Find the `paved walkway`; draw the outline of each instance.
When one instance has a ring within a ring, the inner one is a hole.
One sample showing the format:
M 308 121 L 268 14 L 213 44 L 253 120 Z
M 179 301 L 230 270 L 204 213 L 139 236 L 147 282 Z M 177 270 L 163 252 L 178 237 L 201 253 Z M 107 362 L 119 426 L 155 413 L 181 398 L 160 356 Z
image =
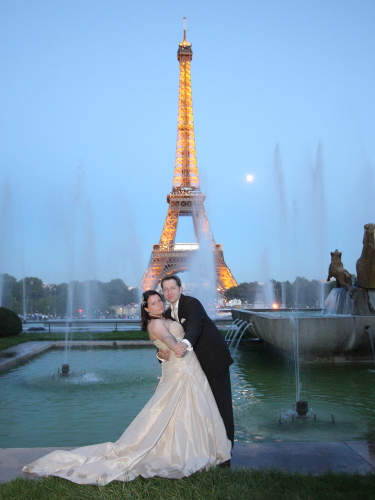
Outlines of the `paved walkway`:
M 320 474 L 326 471 L 356 473 L 364 474 L 369 471 L 375 471 L 375 442 L 357 441 L 346 441 L 344 442 L 307 442 L 257 443 L 236 443 L 233 452 L 232 466 L 237 466 L 255 468 L 276 468 L 288 471 L 307 473 Z M 25 465 L 54 450 L 56 448 L 5 448 L 0 450 L 0 482 L 6 482 L 19 477 L 31 477 L 22 473 L 21 468 Z M 63 345 L 65 342 L 30 342 L 13 347 L 0 352 L 0 371 L 11 367 L 38 353 L 42 352 L 54 346 Z M 126 341 L 117 343 L 117 345 L 146 345 L 147 341 Z M 113 342 L 93 341 L 92 345 L 104 345 L 113 346 Z M 77 341 L 72 343 L 78 345 L 82 343 Z M 81 342 L 87 346 L 89 342 Z
M 306 473 L 321 474 L 327 471 L 365 474 L 370 471 L 375 471 L 375 443 L 369 443 L 361 441 L 348 441 L 344 442 L 311 442 L 307 443 L 299 442 L 267 443 L 236 443 L 233 452 L 232 466 L 248 467 L 257 469 L 262 468 L 275 468 L 287 471 Z M 22 473 L 23 466 L 52 451 L 57 448 L 6 448 L 0 450 L 0 483 L 4 483 L 19 477 L 33 477 Z M 68 450 L 73 448 L 63 448 Z

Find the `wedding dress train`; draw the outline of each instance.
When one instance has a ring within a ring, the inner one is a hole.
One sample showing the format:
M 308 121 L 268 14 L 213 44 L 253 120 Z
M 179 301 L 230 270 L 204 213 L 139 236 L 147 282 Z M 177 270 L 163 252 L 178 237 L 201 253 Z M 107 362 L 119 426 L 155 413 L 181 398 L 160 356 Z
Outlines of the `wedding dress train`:
M 57 450 L 24 467 L 22 471 L 39 476 L 58 476 L 80 484 L 95 484 L 104 485 L 114 480 L 129 481 L 139 476 L 147 477 L 182 478 L 206 467 L 213 466 L 230 459 L 231 455 L 231 443 L 227 438 L 225 428 L 206 377 L 193 351 L 177 359 L 172 351 L 169 361 L 162 363 L 162 377 L 153 396 L 117 441 L 81 447 L 70 451 Z M 184 334 L 182 326 L 175 321 L 170 327 L 170 332 L 177 340 L 181 340 Z M 158 340 L 153 343 L 160 349 L 167 349 L 164 343 Z

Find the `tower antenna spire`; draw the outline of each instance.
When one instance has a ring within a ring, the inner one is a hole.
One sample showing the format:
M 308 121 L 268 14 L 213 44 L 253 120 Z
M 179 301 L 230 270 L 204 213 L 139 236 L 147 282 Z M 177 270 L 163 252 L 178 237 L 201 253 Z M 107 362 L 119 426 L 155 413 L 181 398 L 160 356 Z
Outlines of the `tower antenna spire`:
M 184 26 L 183 33 L 183 39 L 185 42 L 186 38 L 186 17 L 183 17 L 183 28 Z

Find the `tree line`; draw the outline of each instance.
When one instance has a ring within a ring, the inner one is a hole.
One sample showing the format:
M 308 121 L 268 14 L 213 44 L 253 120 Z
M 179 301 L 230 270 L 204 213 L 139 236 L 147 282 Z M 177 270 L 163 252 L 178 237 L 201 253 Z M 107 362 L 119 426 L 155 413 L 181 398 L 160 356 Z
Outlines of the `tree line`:
M 2 306 L 10 309 L 22 316 L 30 317 L 38 314 L 54 318 L 77 317 L 97 318 L 104 317 L 113 317 L 115 313 L 113 306 L 131 305 L 139 302 L 140 290 L 136 288 L 129 289 L 122 279 L 113 279 L 107 283 L 96 280 L 46 285 L 38 277 L 29 277 L 19 280 L 8 274 L 3 274 L 0 285 L 2 289 Z M 302 277 L 297 277 L 294 282 L 287 281 L 283 282 L 270 280 L 269 286 L 272 290 L 275 302 L 287 308 L 316 308 L 321 307 L 322 297 L 326 297 L 334 285 L 334 282 L 322 284 L 319 280 L 308 280 Z M 223 296 L 227 302 L 234 299 L 239 299 L 242 303 L 252 306 L 258 300 L 263 302 L 266 291 L 263 283 L 253 282 L 244 282 L 225 291 Z
M 109 317 L 114 315 L 113 305 L 130 305 L 139 302 L 139 289 L 135 288 L 129 289 L 122 279 L 114 279 L 108 282 L 102 282 L 98 280 L 91 280 L 83 282 L 74 281 L 69 283 L 47 285 L 40 279 L 36 277 L 29 277 L 19 280 L 8 274 L 3 274 L 1 278 L 2 296 L 2 306 L 10 309 L 20 315 L 29 317 L 39 315 L 57 318 L 72 317 L 83 317 L 92 318 Z
M 286 308 L 318 308 L 322 306 L 322 300 L 328 295 L 330 290 L 335 286 L 335 282 L 323 283 L 317 280 L 309 280 L 303 277 L 297 277 L 294 282 L 287 281 L 281 282 L 270 279 L 270 287 L 273 292 L 274 299 L 277 304 L 282 305 Z M 256 282 L 244 282 L 225 291 L 225 297 L 227 301 L 235 299 L 241 300 L 242 304 L 254 305 L 257 300 L 263 301 L 266 292 L 264 284 Z

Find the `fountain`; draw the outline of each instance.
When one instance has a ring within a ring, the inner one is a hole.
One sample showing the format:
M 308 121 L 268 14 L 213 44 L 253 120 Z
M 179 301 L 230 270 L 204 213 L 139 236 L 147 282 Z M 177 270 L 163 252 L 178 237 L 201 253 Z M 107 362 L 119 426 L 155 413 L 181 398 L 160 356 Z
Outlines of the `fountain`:
M 110 345 L 105 348 L 72 348 L 69 356 L 70 368 L 69 377 L 61 376 L 61 358 L 64 352 L 58 348 L 52 349 L 0 374 L 0 417 L 2 424 L 0 447 L 74 447 L 116 440 L 153 394 L 161 371 L 152 346 L 119 346 L 115 349 Z M 286 441 L 303 442 L 359 440 L 371 440 L 375 439 L 373 370 L 362 364 L 354 363 L 346 365 L 302 363 L 300 367 L 301 401 L 309 400 L 308 411 L 304 417 L 298 414 L 295 402 L 293 364 L 289 357 L 262 343 L 249 341 L 241 344 L 234 357 L 235 361 L 231 368 L 234 410 L 236 427 L 236 441 L 257 443 Z
M 305 401 L 298 400 L 296 403 L 296 411 L 299 417 L 302 418 L 306 418 L 306 416 L 308 412 L 308 403 L 309 402 Z
M 361 256 L 357 262 L 357 280 L 354 287 L 351 282 L 351 275 L 343 266 L 339 250 L 331 251 L 331 263 L 329 267 L 328 280 L 332 277 L 336 277 L 336 288 L 331 291 L 325 302 L 326 308 L 318 310 L 280 310 L 276 311 L 232 310 L 232 316 L 235 323 L 228 333 L 227 339 L 231 346 L 236 338 L 240 339 L 239 333 L 255 337 L 293 356 L 296 394 L 295 412 L 290 413 L 291 419 L 307 419 L 309 411 L 308 401 L 301 399 L 300 361 L 353 361 L 373 359 L 375 364 L 374 340 L 372 334 L 375 329 L 375 224 L 365 224 L 364 229 L 363 248 Z M 331 414 L 332 423 L 335 423 L 335 415 Z M 282 418 L 280 413 L 279 421 L 281 424 Z
M 69 364 L 62 364 L 61 375 L 64 376 L 68 376 L 69 372 L 70 369 Z
M 329 276 L 335 276 L 337 288 L 332 290 L 325 303 L 330 309 L 318 310 L 298 310 L 288 311 L 284 310 L 260 312 L 252 310 L 232 310 L 232 317 L 246 322 L 252 327 L 247 329 L 247 334 L 251 337 L 257 337 L 269 344 L 289 353 L 293 353 L 295 348 L 295 338 L 291 333 L 298 327 L 298 354 L 301 360 L 313 361 L 318 360 L 345 361 L 367 359 L 372 356 L 371 337 L 368 332 L 375 329 L 375 224 L 366 224 L 364 228 L 363 249 L 361 257 L 357 260 L 357 285 L 352 287 L 348 280 L 348 273 L 337 259 L 341 253 L 337 251 L 331 253 L 335 271 L 330 264 Z M 332 306 L 334 303 L 336 309 L 333 314 Z
M 228 342 L 229 348 L 233 347 L 234 344 L 237 347 L 243 336 L 245 332 L 248 328 L 250 326 L 246 320 L 236 319 L 230 326 L 227 331 L 224 339 Z

